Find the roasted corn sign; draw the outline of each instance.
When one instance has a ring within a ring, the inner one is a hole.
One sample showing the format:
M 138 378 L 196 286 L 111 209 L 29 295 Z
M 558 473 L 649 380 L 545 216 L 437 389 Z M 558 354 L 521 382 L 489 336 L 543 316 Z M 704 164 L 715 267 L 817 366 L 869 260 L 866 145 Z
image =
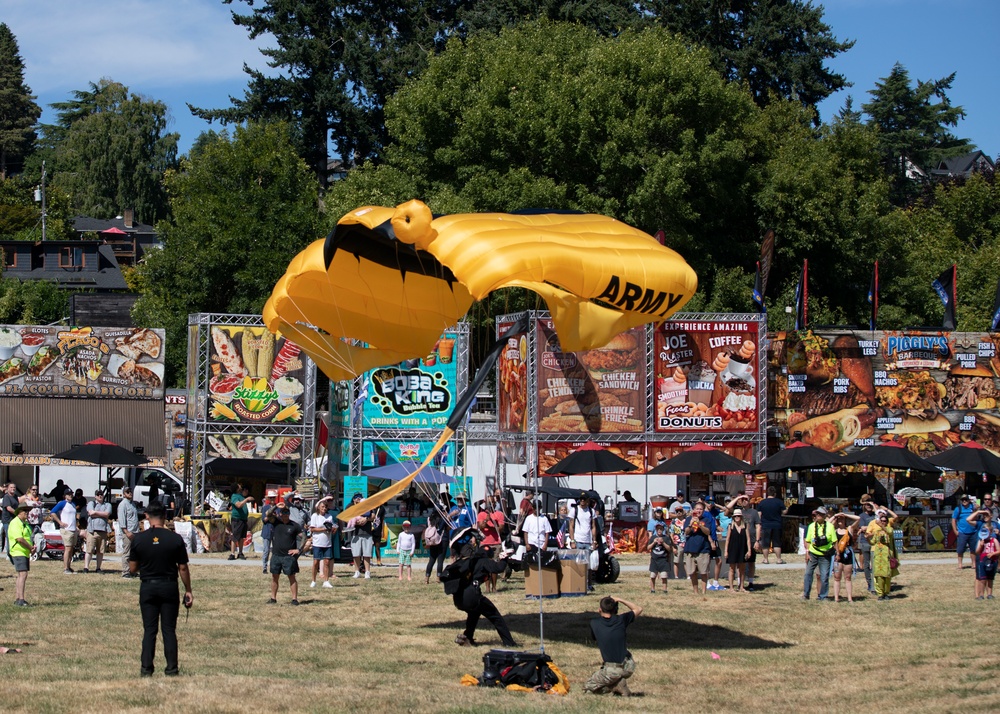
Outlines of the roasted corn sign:
M 893 440 L 926 457 L 963 441 L 975 440 L 1000 455 L 1000 334 L 939 332 L 816 332 L 804 330 L 776 334 L 769 351 L 772 398 L 776 424 L 789 440 L 796 438 L 833 453 Z
M 163 357 L 164 334 L 162 330 L 129 328 L 73 327 L 2 325 L 0 329 L 0 395 L 30 397 L 73 397 L 162 399 L 164 370 Z
M 212 420 L 223 423 L 274 424 L 301 423 L 304 388 L 304 366 L 299 347 L 285 338 L 276 337 L 263 327 L 213 326 L 211 330 L 211 363 L 212 375 L 209 382 L 211 405 L 209 415 Z

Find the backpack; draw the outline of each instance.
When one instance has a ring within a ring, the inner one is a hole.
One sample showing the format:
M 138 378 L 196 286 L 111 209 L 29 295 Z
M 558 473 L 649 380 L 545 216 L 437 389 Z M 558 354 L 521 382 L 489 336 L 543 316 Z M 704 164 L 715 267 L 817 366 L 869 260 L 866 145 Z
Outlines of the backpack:
M 552 660 L 547 654 L 532 652 L 520 652 L 508 650 L 490 650 L 483 656 L 484 666 L 484 674 L 479 678 L 480 686 L 506 686 L 512 684 L 532 689 L 537 688 L 547 690 L 559 682 L 559 677 L 547 666 Z
M 435 546 L 441 544 L 442 540 L 442 532 L 432 525 L 428 525 L 423 533 L 423 540 L 426 545 L 431 546 Z
M 471 582 L 472 574 L 468 558 L 462 558 L 448 565 L 442 572 L 440 579 L 443 585 L 445 594 L 454 595 L 458 593 L 462 590 Z

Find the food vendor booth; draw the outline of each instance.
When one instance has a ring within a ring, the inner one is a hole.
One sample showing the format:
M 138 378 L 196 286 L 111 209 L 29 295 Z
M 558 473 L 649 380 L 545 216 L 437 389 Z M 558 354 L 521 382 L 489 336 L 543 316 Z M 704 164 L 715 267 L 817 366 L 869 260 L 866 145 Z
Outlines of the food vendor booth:
M 893 442 L 926 459 L 963 442 L 974 441 L 1000 455 L 1000 334 L 934 331 L 803 330 L 774 333 L 768 351 L 769 399 L 776 442 L 785 443 L 797 439 L 827 451 L 849 455 L 865 447 Z M 873 492 L 882 504 L 890 494 L 893 510 L 902 517 L 899 525 L 906 548 L 914 550 L 943 550 L 954 540 L 950 532 L 950 512 L 958 493 L 968 493 L 977 499 L 996 488 L 995 476 L 946 470 L 932 475 L 861 467 L 861 477 L 843 468 L 811 474 L 789 481 L 789 494 L 801 501 L 813 496 L 846 508 L 856 508 L 862 494 Z M 907 508 L 914 493 L 918 493 L 911 514 Z
M 315 407 L 316 367 L 294 342 L 266 330 L 260 316 L 200 313 L 189 316 L 188 381 L 186 427 L 188 434 L 194 512 L 203 522 L 195 527 L 213 549 L 219 546 L 219 532 L 224 533 L 229 511 L 224 503 L 215 516 L 205 514 L 205 504 L 219 499 L 222 491 L 239 483 L 247 484 L 258 508 L 270 483 L 296 490 L 309 499 L 318 491 L 317 477 L 299 466 L 315 454 Z
M 443 331 L 431 352 L 426 356 L 367 371 L 350 381 L 330 382 L 329 488 L 337 496 L 338 510 L 345 509 L 356 492 L 366 497 L 409 474 L 424 460 L 454 411 L 455 403 L 468 384 L 469 354 L 469 329 L 466 323 L 461 323 Z M 453 494 L 472 491 L 470 481 L 464 473 L 466 434 L 463 425 L 434 457 L 431 470 L 421 474 L 408 490 L 386 504 L 382 535 L 382 555 L 393 557 L 403 520 L 411 520 L 411 530 L 417 537 L 417 556 L 426 556 L 427 552 L 420 537 L 433 510 L 431 504 L 444 489 Z M 342 546 L 346 546 L 347 533 L 341 528 Z

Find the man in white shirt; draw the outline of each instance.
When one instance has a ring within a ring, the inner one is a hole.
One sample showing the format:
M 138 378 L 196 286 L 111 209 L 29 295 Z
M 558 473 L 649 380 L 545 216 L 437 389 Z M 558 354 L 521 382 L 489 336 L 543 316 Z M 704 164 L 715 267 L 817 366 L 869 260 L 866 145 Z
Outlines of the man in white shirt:
M 589 552 L 594 549 L 599 541 L 599 535 L 597 531 L 595 514 L 591 499 L 584 494 L 571 514 L 571 518 L 569 522 L 569 547 L 584 550 Z M 588 566 L 587 573 L 587 583 L 588 591 L 593 588 L 590 582 L 590 570 Z
M 64 546 L 64 573 L 69 574 L 74 572 L 71 567 L 72 559 L 78 540 L 77 510 L 72 501 L 74 492 L 68 488 L 64 492 L 64 498 L 50 513 L 51 518 L 59 527 Z
M 522 528 L 526 537 L 526 541 L 525 545 L 528 552 L 532 552 L 536 549 L 546 550 L 548 543 L 548 537 L 552 530 L 551 525 L 548 519 L 544 514 L 540 514 L 542 506 L 541 501 L 536 501 L 533 513 L 525 517 Z

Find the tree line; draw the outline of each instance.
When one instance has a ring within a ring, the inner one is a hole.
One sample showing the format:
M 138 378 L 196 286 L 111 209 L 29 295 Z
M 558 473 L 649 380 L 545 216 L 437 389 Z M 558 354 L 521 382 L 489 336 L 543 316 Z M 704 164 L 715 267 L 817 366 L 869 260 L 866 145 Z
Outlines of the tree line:
M 15 119 L 0 111 L 0 236 L 32 238 L 38 210 L 27 195 L 38 179 L 42 159 L 50 169 L 55 221 L 83 212 L 101 218 L 131 206 L 140 220 L 156 224 L 164 245 L 129 277 L 141 296 L 133 316 L 141 324 L 168 328 L 168 371 L 175 381 L 182 376 L 188 312 L 257 312 L 295 251 L 329 231 L 339 216 L 363 204 L 393 205 L 418 196 L 436 213 L 553 208 L 603 213 L 652 233 L 658 231 L 698 272 L 701 289 L 687 309 L 750 312 L 754 269 L 765 228 L 776 230 L 776 257 L 767 294 L 770 327 L 783 330 L 803 259 L 810 259 L 810 321 L 814 324 L 868 325 L 867 295 L 874 261 L 879 260 L 882 287 L 879 326 L 886 329 L 939 324 L 942 309 L 930 283 L 950 263 L 959 263 L 959 329 L 987 329 L 997 277 L 1000 205 L 992 171 L 936 182 L 913 179 L 911 166 L 926 168 L 975 148 L 952 133 L 964 111 L 947 99 L 954 76 L 913 82 L 903 66 L 893 66 L 856 111 L 851 100 L 827 123 L 819 123 L 816 104 L 848 83 L 824 62 L 851 47 L 823 23 L 822 9 L 798 0 L 665 0 L 658 2 L 483 2 L 358 4 L 327 0 L 266 0 L 232 16 L 253 37 L 270 32 L 277 46 L 264 51 L 275 73 L 249 71 L 247 92 L 228 107 L 191 110 L 226 127 L 200 136 L 186 156 L 177 157 L 177 136 L 166 132 L 166 106 L 105 78 L 56 106 L 57 123 L 40 127 L 12 34 L 0 24 L 0 106 L 20 106 Z M 506 290 L 473 307 L 474 349 L 485 348 L 495 314 L 537 305 L 532 295 Z M 349 166 L 346 178 L 327 184 L 329 147 Z M 103 160 L 111 151 L 128 157 L 112 166 Z

